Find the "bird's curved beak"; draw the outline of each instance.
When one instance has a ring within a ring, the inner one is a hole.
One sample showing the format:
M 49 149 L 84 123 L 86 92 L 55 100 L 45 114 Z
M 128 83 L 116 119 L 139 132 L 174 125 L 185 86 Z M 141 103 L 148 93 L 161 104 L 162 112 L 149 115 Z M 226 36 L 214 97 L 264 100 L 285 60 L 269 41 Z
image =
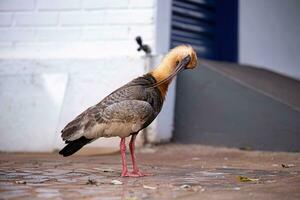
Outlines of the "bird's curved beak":
M 185 56 L 177 65 L 177 66 L 172 74 L 167 78 L 168 80 L 172 78 L 178 74 L 180 72 L 186 69 L 188 69 L 188 66 L 191 61 L 191 56 L 189 55 Z
M 188 66 L 191 61 L 191 59 L 192 59 L 190 55 L 187 55 L 187 56 L 183 58 L 181 62 L 180 61 L 176 68 L 181 67 L 185 68 L 183 69 L 188 69 Z
M 177 66 L 173 72 L 165 79 L 159 82 L 155 83 L 152 87 L 155 87 L 160 85 L 170 80 L 174 77 L 180 72 L 186 69 L 188 69 L 187 67 L 189 64 L 191 60 L 191 56 L 189 55 L 188 55 L 182 59 L 177 65 Z

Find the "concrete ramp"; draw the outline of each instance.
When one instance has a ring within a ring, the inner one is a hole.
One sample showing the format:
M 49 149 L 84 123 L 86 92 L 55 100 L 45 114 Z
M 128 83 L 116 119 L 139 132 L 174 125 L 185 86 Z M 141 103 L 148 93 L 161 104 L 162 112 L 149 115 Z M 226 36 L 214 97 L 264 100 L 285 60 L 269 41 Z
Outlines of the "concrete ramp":
M 184 72 L 178 78 L 177 87 L 175 120 L 174 141 L 181 143 L 194 143 L 262 150 L 291 151 L 300 151 L 300 82 L 296 80 L 268 71 L 252 67 L 220 62 L 202 61 L 198 69 L 193 72 Z

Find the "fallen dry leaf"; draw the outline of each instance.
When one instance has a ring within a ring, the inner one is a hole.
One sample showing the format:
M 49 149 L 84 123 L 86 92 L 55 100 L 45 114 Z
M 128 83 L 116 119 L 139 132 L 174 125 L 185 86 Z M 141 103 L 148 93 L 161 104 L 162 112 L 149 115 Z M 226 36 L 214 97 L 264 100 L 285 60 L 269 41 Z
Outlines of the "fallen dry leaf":
M 285 168 L 295 167 L 295 165 L 293 164 L 281 164 L 282 167 Z
M 241 150 L 247 151 L 251 151 L 253 149 L 251 147 L 247 146 L 243 147 L 238 148 Z
M 257 181 L 260 179 L 247 178 L 249 177 L 243 176 L 237 176 L 237 179 L 241 182 L 246 182 Z
M 110 168 L 106 169 L 104 169 L 103 172 L 107 172 L 111 173 L 115 171 L 114 170 Z
M 182 189 L 186 189 L 191 188 L 191 186 L 186 184 L 182 185 L 179 187 Z
M 88 185 L 99 185 L 96 180 L 89 178 L 87 182 L 85 183 Z
M 19 180 L 14 182 L 17 184 L 26 184 L 28 182 L 21 180 Z
M 116 185 L 122 185 L 123 183 L 121 181 L 117 180 L 113 180 L 112 179 L 111 184 Z
M 110 173 L 114 172 L 114 169 L 109 168 L 105 169 L 97 168 L 93 168 L 96 170 L 104 172 L 109 172 Z
M 129 197 L 124 200 L 137 200 L 137 198 L 135 197 Z
M 154 190 L 158 188 L 157 187 L 145 185 L 143 185 L 143 188 L 148 189 Z

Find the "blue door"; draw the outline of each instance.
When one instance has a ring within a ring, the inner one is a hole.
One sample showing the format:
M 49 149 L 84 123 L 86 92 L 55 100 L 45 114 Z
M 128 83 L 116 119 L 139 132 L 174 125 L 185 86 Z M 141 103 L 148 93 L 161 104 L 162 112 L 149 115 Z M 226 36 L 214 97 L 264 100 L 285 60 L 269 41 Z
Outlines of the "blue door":
M 216 60 L 231 61 L 237 61 L 237 20 L 238 0 L 172 0 L 171 35 L 171 47 L 173 47 L 182 44 L 189 44 L 194 47 L 200 57 Z

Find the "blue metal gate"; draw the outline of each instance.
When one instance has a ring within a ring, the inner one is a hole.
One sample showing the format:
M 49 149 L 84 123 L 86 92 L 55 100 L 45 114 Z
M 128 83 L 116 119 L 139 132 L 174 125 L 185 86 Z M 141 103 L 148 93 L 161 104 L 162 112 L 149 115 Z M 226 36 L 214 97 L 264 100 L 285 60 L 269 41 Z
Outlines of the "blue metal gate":
M 173 47 L 182 44 L 189 44 L 193 46 L 201 58 L 202 57 L 216 60 L 237 61 L 237 0 L 183 0 L 172 0 L 171 41 L 171 47 Z

